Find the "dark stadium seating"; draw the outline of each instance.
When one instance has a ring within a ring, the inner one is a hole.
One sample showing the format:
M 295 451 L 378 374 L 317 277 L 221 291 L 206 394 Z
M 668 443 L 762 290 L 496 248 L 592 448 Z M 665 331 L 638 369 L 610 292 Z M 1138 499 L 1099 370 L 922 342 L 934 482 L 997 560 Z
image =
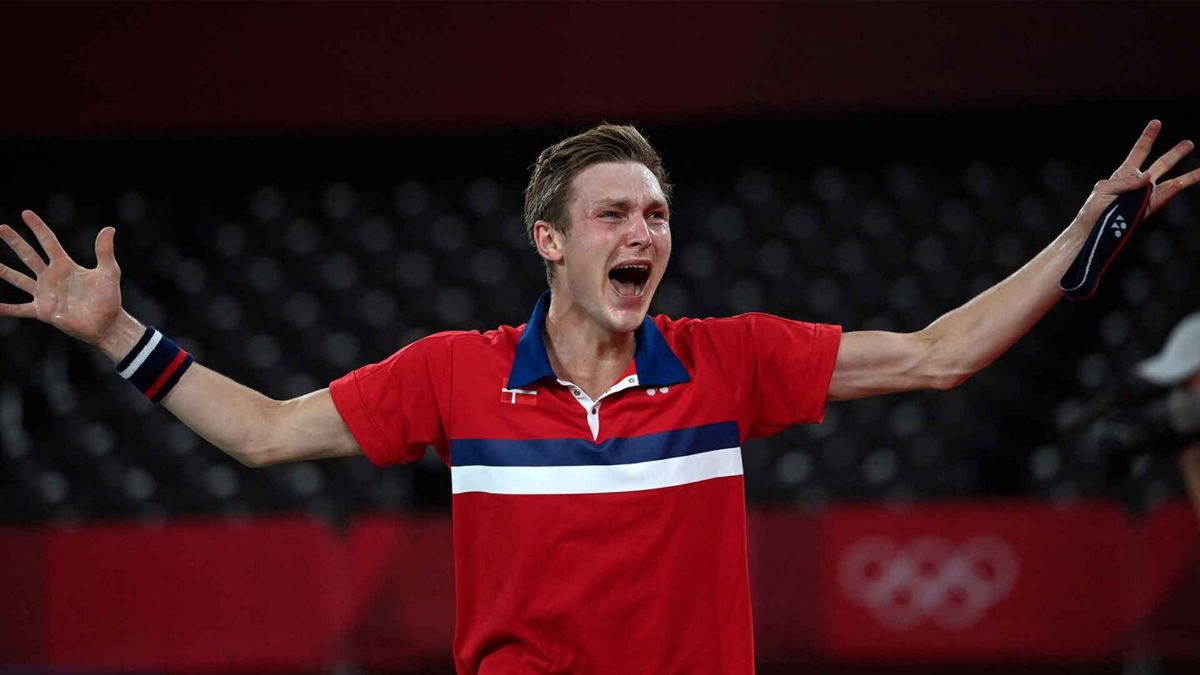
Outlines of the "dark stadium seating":
M 163 329 L 206 364 L 278 398 L 300 395 L 433 331 L 522 323 L 543 283 L 541 265 L 522 237 L 520 173 L 420 175 L 407 165 L 386 173 L 395 180 L 359 180 L 360 172 L 320 162 L 301 180 L 260 175 L 256 182 L 216 175 L 203 187 L 178 188 L 160 177 L 139 185 L 110 180 L 97 187 L 83 180 L 54 187 L 39 204 L 7 192 L 0 207 L 10 223 L 20 207 L 39 209 L 78 258 L 89 262 L 92 238 L 101 225 L 115 224 L 127 306 L 134 315 Z M 674 259 L 656 301 L 658 312 L 707 317 L 757 310 L 862 329 L 914 330 L 1004 277 L 1049 242 L 1073 214 L 1094 180 L 1107 173 L 1108 160 L 910 159 L 899 155 L 868 167 L 811 161 L 781 168 L 778 162 L 748 163 L 716 174 L 692 173 L 688 160 L 675 160 Z M 1172 324 L 1194 307 L 1200 239 L 1184 199 L 1156 218 L 1105 281 L 1099 300 L 1058 308 L 1008 355 L 957 391 L 894 396 L 832 405 L 824 424 L 792 430 L 744 449 L 750 500 L 819 506 L 831 501 L 881 498 L 896 501 L 988 496 L 1042 496 L 1066 502 L 1089 496 L 1115 496 L 1145 507 L 1180 493 L 1171 463 L 1140 457 L 1118 478 L 1103 459 L 1064 432 L 1096 396 L 1122 382 L 1134 362 L 1156 351 Z M 141 400 L 100 355 L 40 325 L 0 319 L 5 364 L 0 365 L 0 517 L 9 521 L 131 516 L 151 520 L 192 513 L 239 515 L 278 510 L 308 510 L 335 521 L 360 511 L 440 507 L 449 503 L 448 476 L 433 455 L 412 466 L 376 469 L 361 457 L 248 470 L 204 443 L 166 413 Z M 19 301 L 20 294 L 6 288 L 0 300 Z

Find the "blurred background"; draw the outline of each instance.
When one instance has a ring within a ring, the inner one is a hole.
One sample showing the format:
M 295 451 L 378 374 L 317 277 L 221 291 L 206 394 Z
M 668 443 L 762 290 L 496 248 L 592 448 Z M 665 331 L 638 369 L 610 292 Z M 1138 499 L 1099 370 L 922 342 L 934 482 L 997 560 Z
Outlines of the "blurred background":
M 915 330 L 1013 272 L 1066 226 L 1096 181 L 1109 175 L 1151 117 L 1165 121 L 1156 154 L 1200 133 L 1194 43 L 1200 4 L 342 3 L 1 4 L 0 221 L 16 225 L 22 208 L 38 210 L 77 259 L 90 264 L 96 231 L 115 224 L 126 306 L 217 370 L 278 399 L 301 395 L 434 331 L 523 324 L 544 282 L 540 261 L 523 238 L 522 191 L 538 151 L 600 121 L 637 123 L 662 153 L 675 184 L 673 264 L 654 302 L 659 313 L 704 317 L 758 311 L 859 329 Z M 1177 320 L 1200 307 L 1200 198 L 1188 193 L 1147 223 L 1106 276 L 1097 299 L 1060 305 L 1008 354 L 959 389 L 832 404 L 824 424 L 796 429 L 744 447 L 758 650 L 761 672 L 1200 672 L 1200 547 L 1177 467 L 1163 448 L 1126 447 L 1101 431 L 1129 403 L 1158 395 L 1131 376 L 1132 365 L 1158 351 Z M 453 618 L 449 473 L 433 453 L 414 465 L 381 469 L 354 458 L 246 470 L 139 397 L 97 352 L 37 323 L 0 321 L 0 672 L 449 673 Z M 867 590 L 899 560 L 915 564 L 910 583 L 881 599 Z M 18 290 L 2 288 L 0 302 L 24 302 Z

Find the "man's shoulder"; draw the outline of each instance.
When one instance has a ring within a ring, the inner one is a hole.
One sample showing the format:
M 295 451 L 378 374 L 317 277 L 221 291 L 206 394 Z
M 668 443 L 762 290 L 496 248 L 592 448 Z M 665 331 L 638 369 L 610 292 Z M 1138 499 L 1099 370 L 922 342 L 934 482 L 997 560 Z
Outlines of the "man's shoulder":
M 403 349 L 454 350 L 514 350 L 519 341 L 525 326 L 516 326 L 503 325 L 487 331 L 469 330 L 455 330 L 438 332 L 419 339 L 409 344 Z
M 718 327 L 764 323 L 784 322 L 809 325 L 817 325 L 806 321 L 798 320 L 763 312 L 748 312 L 734 315 L 702 318 L 684 317 L 675 318 L 662 314 L 651 317 L 660 330 L 669 329 L 673 330 Z
M 675 318 L 658 314 L 651 319 L 671 346 L 684 346 L 695 342 L 734 343 L 743 343 L 748 340 L 764 340 L 809 338 L 814 335 L 841 331 L 839 326 L 801 321 L 761 312 L 749 312 L 731 316 L 698 318 L 685 317 Z
M 738 322 L 731 321 L 732 317 L 708 317 L 704 318 L 686 317 L 671 317 L 667 315 L 662 314 L 651 317 L 651 321 L 661 334 L 668 345 L 677 352 L 682 353 L 690 352 L 696 343 L 708 343 L 712 341 L 714 334 L 720 335 L 729 332 L 730 325 Z
M 772 321 L 787 321 L 781 317 L 774 315 L 757 312 L 752 312 L 730 316 L 697 318 L 693 317 L 673 317 L 663 314 L 653 316 L 652 320 L 660 331 L 665 335 L 686 335 L 713 329 L 720 330 L 734 327 L 750 325 L 764 320 Z

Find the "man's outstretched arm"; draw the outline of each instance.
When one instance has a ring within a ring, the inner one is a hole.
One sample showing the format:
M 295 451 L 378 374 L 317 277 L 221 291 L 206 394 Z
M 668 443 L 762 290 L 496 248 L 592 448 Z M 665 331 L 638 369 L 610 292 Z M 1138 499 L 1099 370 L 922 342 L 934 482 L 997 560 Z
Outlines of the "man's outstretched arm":
M 999 357 L 1021 337 L 1063 296 L 1059 283 L 1100 214 L 1120 194 L 1153 185 L 1147 215 L 1158 210 L 1174 196 L 1200 180 L 1200 168 L 1165 182 L 1158 181 L 1195 147 L 1191 141 L 1182 141 L 1152 164 L 1146 172 L 1141 171 L 1162 125 L 1156 120 L 1150 122 L 1120 167 L 1106 180 L 1099 181 L 1070 225 L 1048 246 L 1015 273 L 963 305 L 943 315 L 921 331 L 905 334 L 876 331 L 850 332 L 843 337 L 830 388 L 830 400 L 841 400 L 916 389 L 947 389 L 958 385 Z
M 244 464 L 256 466 L 296 460 L 357 454 L 362 451 L 338 414 L 327 388 L 289 401 L 276 401 L 198 364 L 191 365 L 161 403 L 194 431 Z M 48 261 L 10 227 L 0 224 L 0 238 L 15 252 L 32 276 L 0 264 L 0 278 L 33 297 L 30 303 L 0 305 L 0 316 L 38 319 L 95 346 L 116 364 L 132 351 L 146 328 L 121 308 L 120 273 L 114 254 L 114 228 L 105 228 L 98 234 L 95 248 L 98 265 L 93 269 L 82 268 L 65 252 L 52 230 L 32 211 L 21 214 L 47 255 Z

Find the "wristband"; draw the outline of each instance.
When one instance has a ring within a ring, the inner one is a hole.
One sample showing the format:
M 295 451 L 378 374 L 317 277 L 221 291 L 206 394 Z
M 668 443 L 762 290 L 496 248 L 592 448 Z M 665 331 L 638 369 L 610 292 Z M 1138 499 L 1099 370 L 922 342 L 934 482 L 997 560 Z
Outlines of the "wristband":
M 1103 212 L 1093 227 L 1080 251 L 1060 281 L 1060 286 L 1070 300 L 1084 300 L 1090 298 L 1096 291 L 1101 276 L 1140 223 L 1144 218 L 1151 191 L 1151 185 L 1139 190 L 1122 194 Z
M 153 403 L 159 403 L 179 380 L 193 362 L 192 356 L 150 325 L 129 354 L 116 365 L 116 370 L 120 376 L 128 381 Z

